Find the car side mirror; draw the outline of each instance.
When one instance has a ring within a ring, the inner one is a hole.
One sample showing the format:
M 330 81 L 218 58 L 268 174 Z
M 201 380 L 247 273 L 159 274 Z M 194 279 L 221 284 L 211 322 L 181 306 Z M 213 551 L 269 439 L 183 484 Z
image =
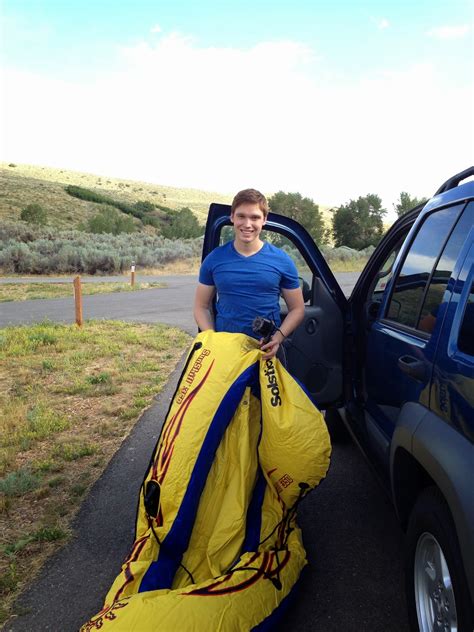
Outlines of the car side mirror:
M 309 301 L 311 298 L 311 289 L 307 281 L 302 278 L 303 277 L 298 277 L 301 290 L 303 295 L 303 299 L 305 303 Z

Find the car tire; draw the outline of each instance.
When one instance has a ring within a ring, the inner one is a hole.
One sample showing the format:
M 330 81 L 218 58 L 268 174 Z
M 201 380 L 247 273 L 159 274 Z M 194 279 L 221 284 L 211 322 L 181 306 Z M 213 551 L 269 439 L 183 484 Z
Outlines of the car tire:
M 350 434 L 345 425 L 340 414 L 336 408 L 330 408 L 325 411 L 325 421 L 328 428 L 329 434 L 332 442 L 341 444 L 350 442 Z
M 414 632 L 428 632 L 443 631 L 471 632 L 473 628 L 473 613 L 454 523 L 446 502 L 437 488 L 429 487 L 422 492 L 410 516 L 406 539 L 405 556 L 405 577 L 410 628 Z

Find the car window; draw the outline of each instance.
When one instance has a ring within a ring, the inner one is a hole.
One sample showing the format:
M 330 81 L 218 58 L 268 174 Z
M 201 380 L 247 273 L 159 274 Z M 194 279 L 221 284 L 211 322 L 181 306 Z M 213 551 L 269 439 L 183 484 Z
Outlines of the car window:
M 270 230 L 265 229 L 262 233 L 262 239 L 271 243 L 281 249 L 288 254 L 295 264 L 301 284 L 303 280 L 307 282 L 309 287 L 311 287 L 313 274 L 305 260 L 303 258 L 300 252 L 290 239 L 284 236 Z
M 262 238 L 266 241 L 268 241 L 288 254 L 295 264 L 298 271 L 298 275 L 306 280 L 311 284 L 312 273 L 308 265 L 303 258 L 300 252 L 290 239 L 273 231 L 263 229 Z
M 390 252 L 380 267 L 377 273 L 374 274 L 372 283 L 368 294 L 371 298 L 371 301 L 381 301 L 381 296 L 385 290 L 393 275 L 393 265 L 403 242 L 402 238 Z
M 470 294 L 468 298 L 458 338 L 458 349 L 474 357 L 474 283 L 473 283 L 470 290 Z
M 438 310 L 441 303 L 455 264 L 466 238 L 474 222 L 474 205 L 472 202 L 464 211 L 459 219 L 450 236 L 431 279 L 429 287 L 425 297 L 417 328 L 428 333 L 432 331 L 436 322 Z
M 416 327 L 424 297 L 425 289 L 436 261 L 447 236 L 450 232 L 451 228 L 458 217 L 463 205 L 457 205 L 434 212 L 426 217 L 413 242 L 397 279 L 387 311 L 386 318 L 409 327 Z
M 219 245 L 222 245 L 234 239 L 234 233 L 233 226 L 225 225 L 227 226 L 222 227 L 220 235 Z

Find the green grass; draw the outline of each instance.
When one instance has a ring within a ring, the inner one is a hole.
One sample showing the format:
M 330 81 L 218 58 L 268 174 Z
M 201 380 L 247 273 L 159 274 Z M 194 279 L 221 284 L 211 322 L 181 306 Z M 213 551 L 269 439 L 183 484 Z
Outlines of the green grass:
M 0 480 L 0 493 L 1 493 L 8 497 L 16 497 L 21 496 L 37 488 L 40 484 L 40 478 L 30 470 L 26 468 L 24 468 L 11 472 L 6 476 Z
M 22 551 L 32 543 L 37 542 L 52 542 L 65 539 L 68 535 L 66 531 L 60 527 L 54 526 L 51 527 L 45 526 L 32 533 L 21 537 L 12 543 L 2 547 L 4 554 L 10 557 L 13 557 Z
M 33 541 L 38 542 L 49 542 L 61 540 L 67 537 L 67 532 L 60 527 L 43 527 L 37 530 L 33 535 Z
M 86 377 L 86 380 L 89 384 L 94 385 L 103 384 L 107 384 L 111 382 L 111 377 L 109 373 L 105 372 L 102 372 L 97 375 L 94 375 Z
M 0 587 L 3 619 L 11 613 L 15 596 L 45 559 L 68 535 L 67 527 L 88 489 L 97 479 L 140 415 L 163 385 L 189 341 L 189 337 L 180 330 L 160 325 L 148 325 L 115 321 L 86 321 L 82 327 L 45 322 L 30 326 L 6 327 L 0 333 L 0 534 Z
M 69 442 L 67 443 L 61 443 L 56 446 L 53 451 L 53 456 L 59 457 L 66 461 L 72 461 L 95 454 L 98 450 L 97 446 L 88 443 L 78 442 Z
M 58 433 L 68 428 L 70 424 L 67 418 L 62 414 L 58 413 L 43 403 L 38 403 L 29 410 L 27 416 L 27 431 L 32 435 L 34 439 L 43 439 L 53 434 Z

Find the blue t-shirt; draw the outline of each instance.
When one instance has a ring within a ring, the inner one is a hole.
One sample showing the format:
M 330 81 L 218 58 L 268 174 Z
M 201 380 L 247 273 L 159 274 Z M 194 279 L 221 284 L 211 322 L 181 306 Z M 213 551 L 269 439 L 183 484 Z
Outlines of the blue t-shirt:
M 223 331 L 237 333 L 244 333 L 253 337 L 260 337 L 252 331 L 252 322 L 257 315 L 272 319 L 278 327 L 281 323 L 279 301 L 282 289 L 295 289 L 300 286 L 296 266 L 288 255 L 278 248 L 266 242 L 258 252 L 248 257 L 241 255 L 235 248 L 232 241 L 213 250 L 202 263 L 199 276 L 199 283 L 216 287 L 217 297 L 216 331 Z

